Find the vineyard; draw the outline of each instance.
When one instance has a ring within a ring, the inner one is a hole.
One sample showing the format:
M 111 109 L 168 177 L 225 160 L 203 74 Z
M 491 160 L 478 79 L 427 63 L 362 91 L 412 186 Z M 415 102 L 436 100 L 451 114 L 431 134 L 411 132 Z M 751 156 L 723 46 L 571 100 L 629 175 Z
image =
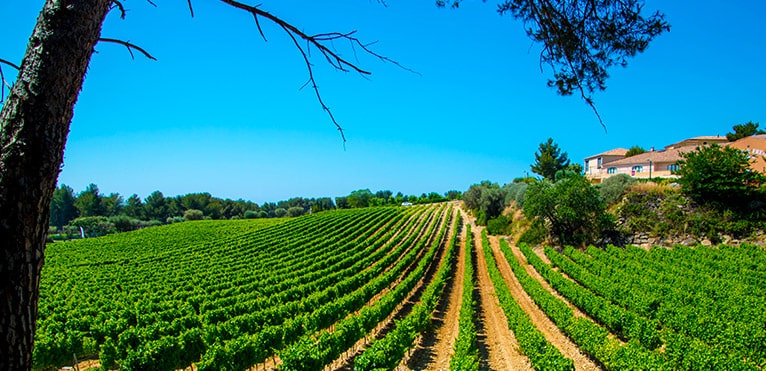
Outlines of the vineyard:
M 248 369 L 325 370 L 431 369 L 436 370 L 764 370 L 766 360 L 766 252 L 755 246 L 639 249 L 635 248 L 535 249 L 486 234 L 455 202 L 412 207 L 385 207 L 332 211 L 285 219 L 187 222 L 98 238 L 49 244 L 43 271 L 34 358 L 37 369 L 56 369 L 87 358 L 103 369 L 146 370 L 243 370 Z

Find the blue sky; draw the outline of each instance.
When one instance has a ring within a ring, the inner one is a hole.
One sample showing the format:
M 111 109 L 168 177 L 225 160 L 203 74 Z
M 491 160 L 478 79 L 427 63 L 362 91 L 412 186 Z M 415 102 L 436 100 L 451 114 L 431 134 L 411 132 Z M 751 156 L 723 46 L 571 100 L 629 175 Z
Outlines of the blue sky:
M 576 161 L 611 148 L 638 145 L 659 148 L 691 136 L 726 134 L 734 124 L 755 121 L 766 127 L 766 73 L 766 35 L 761 26 L 766 7 L 765 1 L 646 2 L 646 10 L 662 10 L 673 28 L 623 68 L 612 69 L 607 90 L 593 96 L 609 131 L 605 133 L 590 109 L 578 97 L 561 97 L 545 85 L 551 71 L 538 65 L 539 48 L 527 39 L 521 23 L 495 12 L 495 2 L 465 1 L 459 10 L 436 8 L 433 1 L 387 1 L 387 8 L 373 0 L 320 2 L 264 1 L 262 7 L 311 33 L 358 30 L 359 39 L 377 42 L 372 49 L 418 72 L 419 76 L 358 52 L 359 64 L 373 73 L 369 78 L 333 70 L 314 57 L 316 78 L 324 98 L 347 133 L 346 148 L 310 89 L 300 89 L 308 77 L 301 57 L 283 31 L 263 21 L 267 42 L 260 38 L 251 17 L 216 1 L 195 1 L 195 18 L 190 18 L 184 1 L 155 1 L 157 8 L 142 0 L 125 0 L 126 21 L 111 13 L 101 36 L 128 40 L 149 50 L 159 61 L 150 61 L 137 54 L 134 61 L 121 45 L 98 44 L 75 112 L 59 182 L 72 186 L 78 192 L 95 182 L 104 193 L 137 194 L 143 198 L 156 189 L 168 195 L 210 191 L 214 196 L 263 202 L 294 197 L 342 196 L 358 188 L 387 189 L 411 194 L 463 190 L 485 178 L 502 184 L 527 173 L 538 145 L 550 136 Z M 43 0 L 0 1 L 4 30 L 0 43 L 0 57 L 19 63 Z M 353 53 L 340 42 L 337 49 L 353 60 Z

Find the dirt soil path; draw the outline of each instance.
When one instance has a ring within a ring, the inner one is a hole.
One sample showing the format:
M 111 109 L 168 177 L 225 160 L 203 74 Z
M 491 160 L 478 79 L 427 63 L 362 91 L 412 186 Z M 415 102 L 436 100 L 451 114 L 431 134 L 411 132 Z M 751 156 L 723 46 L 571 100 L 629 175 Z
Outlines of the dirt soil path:
M 425 333 L 407 361 L 402 363 L 398 369 L 415 370 L 448 370 L 459 327 L 458 324 L 463 292 L 462 278 L 465 270 L 465 239 L 466 235 L 465 220 L 461 226 L 460 243 L 454 247 L 459 249 L 454 274 L 448 281 L 432 319 L 434 330 Z
M 564 356 L 573 360 L 576 370 L 602 370 L 599 366 L 584 354 L 575 343 L 571 341 L 533 301 L 525 291 L 512 271 L 508 262 L 499 247 L 499 239 L 495 236 L 489 236 L 490 244 L 499 269 L 510 290 L 512 295 L 516 301 L 529 316 L 532 322 L 552 345 L 559 349 Z M 515 257 L 533 278 L 539 281 L 547 290 L 556 293 L 528 263 L 516 245 L 510 245 Z M 575 307 L 575 313 L 580 312 Z
M 493 370 L 533 370 L 527 357 L 522 354 L 516 338 L 509 328 L 507 319 L 501 307 L 488 273 L 487 263 L 482 253 L 478 250 L 481 245 L 480 228 L 473 225 L 472 230 L 474 237 L 474 245 L 477 279 L 477 284 L 480 292 L 478 304 L 479 323 L 477 327 L 477 334 L 482 362 L 479 368 Z
M 435 257 L 426 270 L 425 274 L 403 302 L 397 306 L 389 316 L 381 322 L 366 336 L 358 341 L 338 358 L 330 364 L 324 367 L 324 371 L 352 371 L 355 357 L 361 354 L 370 344 L 372 339 L 379 339 L 383 337 L 394 328 L 396 320 L 406 317 L 410 312 L 413 306 L 420 300 L 420 296 L 431 281 L 445 256 L 445 250 L 446 242 L 451 234 L 453 224 L 449 222 L 443 239 Z M 434 231 L 432 236 L 429 237 L 426 246 L 430 246 L 438 231 Z M 441 218 L 447 218 L 448 215 L 445 210 L 440 219 L 437 215 L 437 223 L 441 223 Z M 452 218 L 456 217 L 456 210 L 453 210 Z M 417 262 L 412 264 L 417 265 Z

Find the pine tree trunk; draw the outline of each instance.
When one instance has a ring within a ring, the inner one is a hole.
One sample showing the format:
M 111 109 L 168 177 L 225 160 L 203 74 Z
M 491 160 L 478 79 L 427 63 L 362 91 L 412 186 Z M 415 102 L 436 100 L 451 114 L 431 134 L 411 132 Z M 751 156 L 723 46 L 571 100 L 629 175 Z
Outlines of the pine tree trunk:
M 111 0 L 47 0 L 30 39 L 17 79 L 0 113 L 0 370 L 30 370 L 32 366 L 32 351 L 39 292 L 39 284 L 49 220 L 49 205 L 63 159 L 63 152 L 75 104 L 95 45 L 100 35 L 101 25 L 111 5 Z

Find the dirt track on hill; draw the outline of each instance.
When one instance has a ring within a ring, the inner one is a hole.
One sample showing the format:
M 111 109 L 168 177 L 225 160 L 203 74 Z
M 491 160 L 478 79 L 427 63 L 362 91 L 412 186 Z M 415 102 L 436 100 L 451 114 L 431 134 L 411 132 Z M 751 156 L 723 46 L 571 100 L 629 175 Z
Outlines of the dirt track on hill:
M 481 242 L 480 235 L 481 228 L 473 226 L 472 231 L 474 235 L 474 246 L 476 261 L 477 282 L 480 292 L 479 310 L 478 314 L 480 319 L 477 337 L 479 341 L 480 355 L 482 359 L 481 369 L 493 370 L 532 370 L 531 365 L 527 357 L 521 353 L 517 340 L 509 328 L 506 316 L 501 308 L 488 272 L 487 263 L 483 255 L 480 251 Z
M 585 355 L 574 342 L 570 340 L 534 302 L 525 291 L 512 271 L 508 262 L 499 247 L 499 239 L 495 236 L 489 236 L 490 244 L 499 269 L 510 290 L 512 295 L 516 301 L 529 316 L 532 322 L 551 344 L 561 351 L 564 356 L 573 360 L 576 370 L 602 370 L 599 366 Z M 509 258 L 516 258 L 530 275 L 541 283 L 548 291 L 553 291 L 538 273 L 526 261 L 518 246 L 511 245 L 514 256 Z M 580 311 L 575 308 L 576 315 Z

